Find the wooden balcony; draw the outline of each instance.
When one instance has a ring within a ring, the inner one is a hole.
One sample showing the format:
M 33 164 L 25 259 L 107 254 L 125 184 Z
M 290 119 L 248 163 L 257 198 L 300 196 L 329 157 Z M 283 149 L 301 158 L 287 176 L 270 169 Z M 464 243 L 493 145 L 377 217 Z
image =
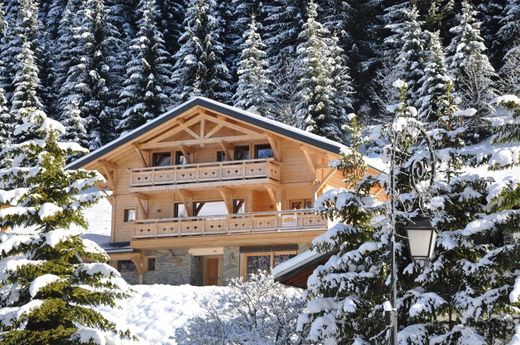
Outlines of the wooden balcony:
M 328 220 L 314 213 L 312 209 L 305 210 L 295 210 L 268 212 L 261 212 L 218 216 L 144 220 L 135 222 L 134 235 L 134 239 L 169 237 L 194 236 L 229 234 L 283 232 L 317 230 L 326 230 L 328 225 Z
M 199 188 L 259 183 L 263 183 L 271 181 L 280 181 L 281 175 L 280 164 L 271 158 L 263 159 L 220 162 L 183 165 L 159 167 L 141 168 L 131 170 L 130 186 L 130 192 L 142 192 L 169 189 L 180 189 Z

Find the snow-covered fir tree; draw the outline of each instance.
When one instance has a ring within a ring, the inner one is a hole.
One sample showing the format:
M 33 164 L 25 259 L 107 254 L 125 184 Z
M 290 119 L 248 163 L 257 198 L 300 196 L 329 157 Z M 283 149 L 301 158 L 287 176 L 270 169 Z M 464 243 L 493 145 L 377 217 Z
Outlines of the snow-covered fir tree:
M 499 72 L 501 79 L 501 89 L 503 92 L 510 93 L 515 95 L 520 96 L 520 40 L 517 46 L 512 47 L 505 55 L 504 58 L 504 62 L 502 67 Z
M 88 0 L 83 3 L 78 14 L 81 20 L 77 24 L 73 36 L 74 44 L 72 48 L 74 55 L 74 62 L 67 71 L 67 77 L 60 90 L 60 107 L 62 111 L 61 117 L 62 121 L 67 121 L 66 116 L 70 114 L 68 108 L 72 102 L 79 102 L 88 138 L 82 145 L 92 150 L 97 148 L 113 139 L 116 115 L 116 100 L 121 84 L 121 73 L 119 52 L 121 47 L 117 32 L 111 24 L 107 22 L 107 11 L 102 0 Z M 76 128 L 67 128 L 70 132 Z
M 6 163 L 5 158 L 1 153 L 1 152 L 6 146 L 10 144 L 10 139 L 13 127 L 13 124 L 8 109 L 7 105 L 7 101 L 4 90 L 0 88 L 0 168 L 4 167 Z
M 466 343 L 477 344 L 514 344 L 514 337 L 518 332 L 514 315 L 518 315 L 520 298 L 519 280 L 520 244 L 513 240 L 520 220 L 518 190 L 518 179 L 510 168 L 520 163 L 517 157 L 520 128 L 518 119 L 520 107 L 520 99 L 515 96 L 504 96 L 497 99 L 492 122 L 497 134 L 493 136 L 492 142 L 496 147 L 490 146 L 488 142 L 474 146 L 462 147 L 453 143 L 455 137 L 462 141 L 461 135 L 466 128 L 459 118 L 468 111 L 461 111 L 446 115 L 438 121 L 437 126 L 432 132 L 437 143 L 441 174 L 434 185 L 434 196 L 429 204 L 433 211 L 433 224 L 439 233 L 432 262 L 405 269 L 409 274 L 414 276 L 417 286 L 407 293 L 415 295 L 416 300 L 409 310 L 409 316 L 417 337 L 413 344 L 422 344 L 421 340 L 428 339 L 438 344 Z M 488 167 L 478 169 L 479 174 L 463 174 L 463 162 L 477 164 L 487 163 Z M 502 170 L 499 175 L 489 170 Z
M 120 102 L 123 112 L 117 128 L 121 132 L 131 130 L 162 114 L 171 105 L 172 85 L 170 79 L 172 72 L 172 67 L 170 63 L 170 56 L 165 49 L 162 35 L 157 28 L 157 19 L 158 11 L 155 0 L 141 0 L 139 9 L 142 17 L 139 22 L 139 29 L 131 44 L 131 57 L 126 67 L 126 76 L 123 89 L 120 96 Z
M 501 47 L 504 51 L 504 53 L 508 51 L 518 44 L 520 40 L 520 0 L 507 0 L 505 5 L 503 11 L 500 21 L 500 26 L 497 33 L 497 39 L 501 40 L 502 45 Z
M 15 124 L 21 124 L 29 111 L 30 113 L 35 109 L 43 111 L 43 106 L 39 94 L 40 85 L 39 72 L 33 50 L 29 41 L 24 41 L 20 53 L 17 57 L 17 62 L 15 66 L 16 74 L 13 81 L 14 89 L 11 101 L 10 116 Z M 34 135 L 28 132 L 15 132 L 12 137 L 13 143 L 21 143 L 34 136 Z
M 458 24 L 449 31 L 455 35 L 447 49 L 447 62 L 449 71 L 454 78 L 457 90 L 462 100 L 462 106 L 466 108 L 474 108 L 478 111 L 469 125 L 472 131 L 475 135 L 474 141 L 482 140 L 482 136 L 486 136 L 485 123 L 482 118 L 488 115 L 490 110 L 489 103 L 496 95 L 495 85 L 496 73 L 485 52 L 486 47 L 480 33 L 480 24 L 476 19 L 476 13 L 468 2 L 464 1 L 462 5 L 462 12 L 457 16 Z
M 179 39 L 183 32 L 183 24 L 184 14 L 186 11 L 186 4 L 184 0 L 158 0 L 156 5 L 158 9 L 157 24 L 158 31 L 162 33 L 165 47 L 170 55 L 174 55 L 179 49 Z
M 19 54 L 21 53 L 24 42 L 28 42 L 31 50 L 37 61 L 39 53 L 39 31 L 40 27 L 38 17 L 38 4 L 33 0 L 21 0 L 17 1 L 8 1 L 6 4 L 5 16 L 6 28 L 3 36 L 1 40 L 2 46 L 2 50 L 0 53 L 0 59 L 3 65 L 2 74 L 0 77 L 0 87 L 6 91 L 6 96 L 10 102 L 14 88 L 14 80 L 16 73 L 18 73 L 17 67 Z M 39 85 L 39 92 L 41 91 L 41 85 Z
M 225 53 L 223 43 L 219 35 L 221 31 L 217 9 L 217 5 L 214 0 L 190 0 L 184 23 L 184 32 L 180 39 L 181 46 L 175 57 L 174 71 L 172 80 L 175 85 L 175 99 L 177 103 L 185 101 L 194 96 L 203 96 L 226 103 L 231 101 L 232 95 L 230 82 L 231 78 L 229 70 L 224 61 Z
M 439 118 L 445 114 L 446 108 L 451 105 L 446 101 L 446 97 L 450 94 L 454 92 L 454 84 L 452 79 L 448 72 L 445 62 L 445 58 L 442 45 L 440 38 L 439 33 L 429 33 L 428 48 L 428 61 L 423 76 L 419 82 L 421 85 L 418 91 L 419 96 L 418 103 L 419 107 L 418 112 L 419 119 L 426 122 L 434 122 Z
M 274 101 L 272 97 L 273 82 L 270 79 L 270 72 L 266 59 L 265 47 L 258 31 L 255 16 L 252 16 L 248 30 L 244 32 L 244 43 L 242 47 L 242 53 L 237 72 L 239 77 L 238 82 L 237 89 L 233 97 L 234 106 L 251 111 L 270 118 L 274 118 L 273 107 Z
M 63 126 L 45 115 L 41 110 L 32 107 L 23 115 L 23 123 L 16 128 L 14 133 L 26 132 L 21 137 L 33 135 L 36 139 L 12 145 L 3 150 L 13 157 L 13 165 L 0 170 L 0 203 L 3 207 L 0 211 L 0 227 L 6 229 L 0 236 L 0 343 L 5 344 L 104 344 L 129 335 L 129 331 L 119 331 L 114 323 L 92 308 L 99 305 L 114 306 L 117 300 L 128 296 L 128 287 L 117 271 L 107 264 L 109 257 L 95 242 L 81 239 L 79 227 L 87 228 L 83 212 L 85 208 L 94 204 L 101 196 L 100 192 L 92 192 L 92 186 L 104 180 L 98 173 L 81 170 L 65 170 L 67 155 L 85 150 L 75 143 L 58 142 L 57 138 L 64 132 Z
M 337 224 L 328 229 L 326 233 L 314 239 L 312 248 L 315 252 L 332 254 L 331 258 L 323 265 L 319 266 L 308 279 L 308 288 L 306 292 L 307 304 L 306 308 L 299 318 L 298 325 L 304 336 L 313 343 L 334 343 L 338 344 L 369 343 L 375 344 L 384 342 L 384 334 L 378 339 L 374 339 L 384 328 L 382 309 L 375 311 L 377 305 L 384 302 L 385 296 L 381 292 L 386 290 L 385 279 L 385 260 L 384 251 L 388 249 L 381 243 L 373 221 L 374 217 L 383 211 L 379 204 L 369 193 L 370 188 L 376 183 L 373 179 L 362 179 L 367 169 L 363 155 L 356 151 L 363 143 L 361 136 L 361 129 L 354 114 L 349 114 L 351 125 L 349 127 L 353 151 L 343 152 L 337 168 L 344 172 L 347 189 L 332 190 L 325 193 L 316 201 L 316 210 Z
M 308 7 L 307 20 L 299 37 L 300 43 L 297 49 L 298 58 L 297 65 L 298 82 L 297 87 L 297 94 L 300 99 L 296 109 L 297 126 L 301 127 L 310 132 L 336 140 L 342 140 L 341 126 L 346 120 L 344 105 L 348 102 L 348 94 L 337 88 L 345 86 L 335 77 L 348 78 L 348 72 L 337 55 L 340 51 L 335 37 L 331 39 L 330 34 L 317 20 L 317 6 L 314 2 L 310 2 Z
M 393 78 L 397 78 L 385 83 L 386 88 L 390 88 L 394 80 L 399 79 L 405 81 L 408 85 L 408 99 L 411 105 L 419 108 L 419 89 L 421 85 L 420 81 L 423 77 L 427 62 L 427 44 L 428 36 L 422 28 L 423 23 L 420 20 L 418 11 L 416 7 L 412 5 L 412 8 L 405 8 L 398 11 L 401 13 L 397 18 L 403 21 L 387 25 L 387 28 L 393 31 L 392 42 L 387 42 L 398 49 L 397 64 L 393 63 L 393 71 L 387 73 Z M 395 59 L 395 56 L 390 58 Z

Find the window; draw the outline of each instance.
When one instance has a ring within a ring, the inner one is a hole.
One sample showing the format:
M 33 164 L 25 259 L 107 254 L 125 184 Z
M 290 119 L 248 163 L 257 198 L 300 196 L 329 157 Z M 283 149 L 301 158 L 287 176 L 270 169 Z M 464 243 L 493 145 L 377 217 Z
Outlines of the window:
M 257 159 L 272 158 L 273 156 L 273 152 L 271 146 L 268 144 L 263 144 L 261 145 L 255 145 L 255 158 Z
M 238 146 L 236 147 L 235 148 L 235 160 L 249 160 L 250 158 L 250 150 L 249 146 Z
M 245 200 L 243 199 L 234 199 L 233 202 L 233 213 L 236 214 L 241 214 L 245 212 Z
M 310 199 L 301 199 L 297 200 L 293 200 L 289 201 L 289 208 L 293 210 L 298 209 L 308 209 L 312 208 L 312 200 Z
M 136 268 L 134 264 L 131 260 L 118 260 L 117 263 L 117 269 L 120 273 L 129 272 L 135 272 L 136 270 Z
M 216 158 L 217 162 L 221 162 L 226 161 L 226 155 L 224 151 L 217 151 L 217 155 Z
M 149 257 L 147 261 L 147 270 L 150 271 L 155 271 L 155 264 L 156 260 L 155 257 Z
M 184 165 L 189 164 L 188 160 L 181 151 L 176 151 L 175 154 L 175 164 L 178 165 Z
M 152 154 L 152 162 L 153 166 L 170 166 L 171 164 L 171 153 L 169 152 L 157 152 Z
M 125 209 L 124 212 L 124 222 L 132 222 L 136 220 L 136 209 Z
M 289 250 L 260 252 L 242 253 L 241 261 L 241 270 L 242 276 L 247 277 L 252 273 L 256 273 L 260 270 L 270 272 L 274 266 L 278 265 L 296 256 L 296 249 L 294 250 Z
M 182 203 L 175 203 L 174 206 L 174 218 L 186 218 L 188 217 L 188 213 L 184 204 Z

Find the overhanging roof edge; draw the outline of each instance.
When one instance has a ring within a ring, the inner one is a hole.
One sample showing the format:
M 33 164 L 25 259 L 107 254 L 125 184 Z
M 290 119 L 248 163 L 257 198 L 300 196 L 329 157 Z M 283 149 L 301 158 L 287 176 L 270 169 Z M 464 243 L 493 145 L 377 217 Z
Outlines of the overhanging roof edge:
M 101 157 L 119 147 L 130 142 L 149 131 L 184 113 L 189 109 L 198 106 L 206 108 L 265 129 L 297 140 L 333 153 L 339 153 L 343 145 L 339 143 L 335 143 L 326 138 L 321 138 L 315 135 L 304 133 L 299 133 L 301 130 L 294 128 L 286 128 L 290 126 L 272 120 L 266 119 L 243 110 L 232 107 L 219 102 L 202 97 L 197 97 L 189 100 L 157 117 L 157 118 L 137 128 L 125 135 L 120 137 L 71 163 L 66 167 L 69 169 L 77 169 Z

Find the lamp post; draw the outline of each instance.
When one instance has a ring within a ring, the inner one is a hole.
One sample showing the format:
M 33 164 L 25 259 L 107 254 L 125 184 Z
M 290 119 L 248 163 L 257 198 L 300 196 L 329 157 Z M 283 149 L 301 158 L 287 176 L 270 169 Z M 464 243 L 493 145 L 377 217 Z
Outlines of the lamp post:
M 391 143 L 390 172 L 389 180 L 390 208 L 390 226 L 391 230 L 390 237 L 391 264 L 390 271 L 391 278 L 390 297 L 390 302 L 385 302 L 384 307 L 386 324 L 390 329 L 390 345 L 397 345 L 398 324 L 397 315 L 397 282 L 396 259 L 396 222 L 397 208 L 396 202 L 399 194 L 396 188 L 396 154 L 397 150 L 396 143 L 398 134 L 394 132 L 394 137 Z M 432 257 L 437 233 L 430 223 L 429 219 L 421 215 L 418 217 L 412 218 L 405 228 L 407 232 L 411 257 L 415 260 L 427 260 Z M 426 161 L 413 162 L 409 168 L 409 177 L 412 186 L 419 196 L 419 202 L 422 203 L 424 196 L 429 194 L 432 185 L 436 176 L 436 157 L 433 149 L 433 145 L 428 133 L 422 128 L 416 128 L 418 132 L 422 135 L 426 143 L 429 153 Z M 424 184 L 424 180 L 430 183 Z

